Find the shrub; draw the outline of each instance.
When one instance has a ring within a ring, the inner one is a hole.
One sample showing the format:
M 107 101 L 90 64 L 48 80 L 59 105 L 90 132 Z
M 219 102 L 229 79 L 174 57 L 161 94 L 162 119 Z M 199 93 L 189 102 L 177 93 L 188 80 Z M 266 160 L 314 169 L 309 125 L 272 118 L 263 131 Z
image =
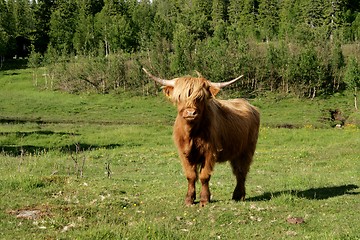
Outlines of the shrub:
M 357 112 L 352 113 L 348 118 L 346 122 L 346 125 L 351 125 L 355 126 L 360 127 L 360 111 L 355 111 Z
M 127 90 L 129 89 L 136 90 L 144 85 L 140 79 L 141 73 L 142 75 L 139 61 L 130 54 L 123 53 L 105 56 L 93 57 L 77 56 L 67 57 L 69 58 L 56 61 L 48 66 L 49 75 L 54 79 L 55 88 L 64 91 L 72 93 L 87 92 L 93 92 L 105 94 L 111 91 Z

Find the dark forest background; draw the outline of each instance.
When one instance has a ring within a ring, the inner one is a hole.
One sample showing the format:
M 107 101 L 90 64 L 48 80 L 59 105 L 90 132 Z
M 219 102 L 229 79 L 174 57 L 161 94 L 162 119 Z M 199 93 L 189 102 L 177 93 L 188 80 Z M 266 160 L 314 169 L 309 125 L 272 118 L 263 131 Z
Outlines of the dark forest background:
M 154 86 L 144 75 L 140 68 L 146 67 L 154 74 L 164 78 L 170 78 L 181 75 L 192 74 L 195 69 L 212 81 L 222 81 L 234 78 L 241 74 L 245 76 L 233 89 L 255 95 L 268 91 L 313 98 L 320 95 L 330 95 L 348 89 L 355 92 L 360 86 L 360 1 L 356 0 L 157 0 L 150 1 L 138 0 L 0 0 L 0 45 L 1 67 L 14 58 L 26 58 L 30 67 L 44 69 L 44 75 L 51 83 L 52 88 L 72 92 L 92 91 L 101 93 L 129 91 L 135 91 L 147 94 L 154 92 Z

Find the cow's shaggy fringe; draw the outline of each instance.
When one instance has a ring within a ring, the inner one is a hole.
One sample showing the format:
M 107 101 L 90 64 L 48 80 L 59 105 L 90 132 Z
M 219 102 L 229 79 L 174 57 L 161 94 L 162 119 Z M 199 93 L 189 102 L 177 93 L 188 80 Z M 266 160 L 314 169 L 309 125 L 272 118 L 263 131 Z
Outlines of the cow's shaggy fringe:
M 180 81 L 176 81 L 176 87 L 175 87 L 171 96 L 171 100 L 174 102 L 185 102 L 192 103 L 196 101 L 197 100 L 201 100 L 210 98 L 213 95 L 210 95 L 208 91 L 205 90 L 210 88 L 210 86 L 207 81 L 203 78 L 202 78 L 183 77 Z

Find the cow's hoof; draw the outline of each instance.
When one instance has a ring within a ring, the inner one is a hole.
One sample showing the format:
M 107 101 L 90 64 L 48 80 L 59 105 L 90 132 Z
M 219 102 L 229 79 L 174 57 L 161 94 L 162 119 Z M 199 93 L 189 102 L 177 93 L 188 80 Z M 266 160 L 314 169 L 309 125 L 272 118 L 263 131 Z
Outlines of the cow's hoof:
M 190 198 L 186 198 L 184 203 L 185 203 L 186 206 L 190 206 L 194 204 L 194 199 Z
M 208 200 L 201 200 L 199 204 L 201 208 L 202 207 L 204 207 L 210 202 Z
M 237 201 L 245 201 L 245 197 L 246 196 L 242 195 L 237 196 L 233 195 L 232 200 Z

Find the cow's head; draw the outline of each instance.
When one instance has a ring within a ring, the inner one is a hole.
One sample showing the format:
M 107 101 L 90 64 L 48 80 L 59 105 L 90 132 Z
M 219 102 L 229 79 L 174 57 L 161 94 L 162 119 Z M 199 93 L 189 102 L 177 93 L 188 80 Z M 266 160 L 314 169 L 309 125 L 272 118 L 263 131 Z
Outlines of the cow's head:
M 212 98 L 218 93 L 220 89 L 233 83 L 242 77 L 242 75 L 230 81 L 221 83 L 214 83 L 205 79 L 199 73 L 197 78 L 193 77 L 182 77 L 169 80 L 162 79 L 154 76 L 145 69 L 143 68 L 144 72 L 151 78 L 162 85 L 165 95 L 169 97 L 171 101 L 177 104 L 178 114 L 189 123 L 193 122 L 199 118 L 200 120 L 208 101 Z

